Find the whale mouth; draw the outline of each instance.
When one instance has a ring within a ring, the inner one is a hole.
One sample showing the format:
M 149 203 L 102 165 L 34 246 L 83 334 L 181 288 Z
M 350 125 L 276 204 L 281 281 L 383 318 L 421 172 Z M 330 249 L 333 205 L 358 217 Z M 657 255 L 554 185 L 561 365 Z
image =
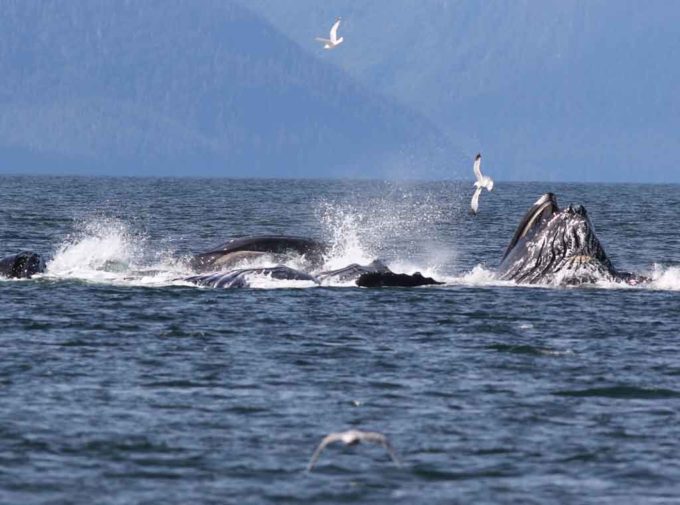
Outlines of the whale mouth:
M 501 262 L 505 260 L 509 253 L 513 250 L 520 240 L 525 240 L 531 237 L 545 223 L 552 218 L 552 216 L 559 212 L 556 196 L 552 193 L 546 193 L 539 198 L 526 213 L 522 219 L 501 260 Z
M 541 283 L 575 285 L 619 278 L 620 276 L 611 263 L 594 231 L 586 209 L 580 205 L 570 205 L 561 211 L 558 207 L 555 196 L 548 192 L 537 200 L 522 219 L 499 266 L 499 273 L 501 278 L 529 284 Z
M 571 265 L 575 266 L 579 266 L 584 265 L 596 261 L 596 257 L 589 255 L 579 254 L 581 255 L 573 255 L 566 258 L 566 261 Z

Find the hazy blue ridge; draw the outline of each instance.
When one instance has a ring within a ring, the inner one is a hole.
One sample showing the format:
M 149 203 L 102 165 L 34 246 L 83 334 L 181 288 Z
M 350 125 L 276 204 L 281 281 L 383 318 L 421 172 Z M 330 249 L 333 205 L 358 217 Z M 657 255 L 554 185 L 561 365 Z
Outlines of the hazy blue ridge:
M 57 172 L 126 175 L 322 176 L 446 176 L 450 156 L 463 157 L 427 119 L 351 78 L 342 70 L 309 54 L 257 14 L 233 2 L 220 0 L 186 1 L 179 0 L 111 1 L 10 0 L 3 2 L 0 23 L 0 173 Z
M 342 33 L 346 39 L 341 50 L 322 57 L 338 65 L 372 89 L 378 89 L 427 116 L 469 152 L 480 150 L 486 155 L 487 166 L 501 179 L 612 181 L 680 181 L 680 94 L 680 29 L 680 3 L 669 0 L 638 1 L 632 0 L 491 0 L 482 2 L 475 0 L 377 0 L 363 3 L 350 0 L 318 1 L 241 0 L 273 22 L 312 53 L 319 53 L 312 37 L 325 31 L 336 15 L 343 16 Z

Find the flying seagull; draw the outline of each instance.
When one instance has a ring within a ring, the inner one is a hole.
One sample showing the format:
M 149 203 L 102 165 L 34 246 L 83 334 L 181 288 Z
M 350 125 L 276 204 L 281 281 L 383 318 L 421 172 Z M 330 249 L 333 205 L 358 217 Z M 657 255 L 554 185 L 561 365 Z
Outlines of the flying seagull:
M 343 37 L 337 38 L 337 31 L 341 21 L 341 17 L 338 17 L 332 27 L 330 31 L 329 39 L 318 37 L 315 39 L 320 42 L 324 43 L 324 49 L 328 50 L 333 49 L 342 43 L 344 39 Z
M 306 470 L 311 471 L 316 463 L 322 451 L 330 444 L 336 442 L 341 442 L 348 446 L 357 444 L 361 442 L 372 443 L 380 445 L 384 447 L 397 467 L 401 464 L 397 456 L 395 451 L 389 442 L 386 436 L 377 432 L 367 432 L 353 429 L 343 432 L 331 433 L 324 438 L 316 449 Z
M 489 191 L 492 191 L 494 183 L 490 177 L 482 175 L 481 170 L 481 154 L 477 154 L 474 163 L 473 168 L 476 179 L 474 186 L 476 188 L 471 201 L 471 210 L 473 214 L 477 214 L 479 198 L 483 188 L 485 188 Z

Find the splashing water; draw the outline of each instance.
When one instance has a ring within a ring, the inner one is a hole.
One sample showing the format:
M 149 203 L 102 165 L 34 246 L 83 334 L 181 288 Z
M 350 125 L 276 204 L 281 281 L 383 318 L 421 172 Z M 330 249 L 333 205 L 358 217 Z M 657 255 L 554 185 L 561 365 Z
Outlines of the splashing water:
M 47 266 L 44 277 L 55 279 L 70 279 L 126 285 L 187 285 L 182 279 L 193 273 L 182 259 L 174 258 L 171 249 L 159 250 L 144 233 L 134 230 L 126 223 L 118 219 L 98 217 L 79 223 L 77 231 L 64 240 Z M 390 253 L 390 241 L 396 237 L 401 240 L 410 233 L 423 230 L 439 215 L 426 206 L 421 208 L 406 199 L 400 204 L 380 199 L 369 203 L 370 211 L 347 204 L 322 203 L 320 207 L 320 219 L 330 236 L 331 249 L 323 269 L 341 268 L 353 263 L 367 264 Z M 451 272 L 450 267 L 453 253 L 436 242 L 422 240 L 417 243 L 426 252 L 415 259 L 411 251 L 398 249 L 392 250 L 392 258 L 385 258 L 388 265 L 395 272 L 412 274 L 418 272 L 450 285 L 480 286 L 515 286 L 514 282 L 498 280 L 494 271 L 481 264 L 466 272 Z M 680 267 L 666 267 L 655 264 L 650 276 L 653 282 L 633 287 L 626 284 L 603 281 L 597 284 L 597 288 L 610 289 L 630 288 L 680 291 Z M 256 288 L 306 288 L 316 286 L 312 281 L 284 281 L 264 276 L 253 276 L 250 285 Z M 259 258 L 237 266 L 244 268 L 277 266 L 268 259 Z M 306 270 L 304 263 L 298 256 L 292 256 L 283 263 L 293 268 Z M 335 286 L 354 286 L 352 282 L 331 282 Z
M 306 280 L 295 280 L 273 279 L 268 274 L 252 274 L 247 276 L 248 284 L 250 288 L 261 289 L 297 289 L 314 287 L 318 285 L 314 281 Z
M 140 233 L 133 233 L 126 224 L 119 220 L 110 218 L 97 218 L 83 222 L 77 232 L 67 238 L 58 248 L 52 260 L 47 263 L 45 277 L 59 279 L 76 279 L 95 282 L 112 282 L 132 284 L 148 284 L 165 283 L 187 272 L 181 261 L 172 258 L 170 251 L 154 251 L 149 247 L 148 238 Z
M 404 271 L 435 272 L 439 264 L 446 263 L 454 256 L 450 247 L 444 247 L 432 239 L 438 235 L 435 224 L 445 219 L 446 211 L 431 195 L 418 195 L 418 199 L 410 192 L 394 187 L 386 197 L 382 194 L 352 202 L 333 202 L 323 201 L 318 205 L 317 215 L 330 238 L 331 250 L 328 255 L 325 267 L 329 269 L 340 268 L 352 263 L 365 264 L 377 258 L 387 261 L 388 265 L 409 265 Z
M 674 291 L 680 291 L 680 267 L 664 267 L 661 265 L 655 264 L 651 275 L 652 279 L 651 287 L 654 289 Z
M 351 209 L 343 207 L 337 207 L 330 204 L 323 204 L 322 209 L 321 221 L 330 233 L 331 237 L 331 249 L 326 258 L 324 268 L 330 270 L 344 267 L 353 263 L 366 264 L 371 262 L 375 257 L 368 248 L 362 246 L 363 239 L 362 228 L 364 228 L 365 216 L 360 213 L 355 213 Z
M 486 268 L 484 265 L 478 264 L 471 271 L 466 273 L 459 277 L 452 279 L 453 283 L 475 286 L 507 286 L 516 285 L 512 282 L 499 280 L 496 276 L 495 272 Z
M 82 230 L 70 237 L 59 247 L 54 257 L 47 265 L 47 273 L 52 276 L 61 277 L 90 278 L 93 272 L 100 272 L 104 278 L 114 276 L 119 272 L 127 270 L 130 263 L 140 256 L 142 248 L 141 244 L 132 238 L 127 228 L 122 222 L 111 219 L 89 221 L 83 224 Z

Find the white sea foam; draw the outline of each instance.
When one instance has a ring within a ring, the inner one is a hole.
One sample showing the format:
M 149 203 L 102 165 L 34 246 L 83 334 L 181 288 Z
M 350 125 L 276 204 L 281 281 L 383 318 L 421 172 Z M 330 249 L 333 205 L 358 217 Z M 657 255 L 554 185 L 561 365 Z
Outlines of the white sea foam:
M 646 271 L 640 272 L 643 276 L 648 277 L 652 281 L 632 284 L 610 280 L 602 280 L 598 281 L 595 287 L 605 289 L 625 289 L 648 290 L 671 291 L 680 291 L 680 267 L 674 266 L 667 267 L 659 264 L 654 264 L 651 271 Z
M 652 281 L 650 287 L 653 289 L 675 291 L 680 291 L 680 267 L 675 266 L 669 267 L 665 267 L 661 265 L 655 264 L 651 274 Z
M 171 251 L 157 251 L 150 247 L 148 238 L 140 233 L 133 233 L 125 223 L 119 220 L 108 218 L 96 218 L 80 224 L 78 231 L 67 238 L 58 248 L 52 260 L 47 263 L 44 277 L 58 279 L 75 279 L 93 282 L 100 282 L 120 284 L 154 285 L 171 283 L 175 279 L 188 273 L 182 262 L 172 258 Z
M 493 284 L 498 282 L 495 276 L 495 273 L 484 266 L 480 264 L 478 264 L 468 273 L 459 278 L 463 283 L 474 285 L 486 285 Z
M 474 267 L 469 272 L 465 272 L 459 275 L 444 277 L 442 280 L 448 284 L 479 287 L 482 286 L 514 286 L 515 283 L 508 281 L 503 281 L 498 279 L 494 271 L 481 264 L 479 264 Z
M 257 289 L 298 289 L 314 287 L 318 285 L 314 281 L 304 280 L 296 280 L 272 279 L 269 275 L 263 274 L 248 274 L 247 279 L 249 287 Z
M 345 207 L 337 207 L 327 204 L 323 204 L 321 212 L 321 220 L 331 237 L 330 242 L 331 248 L 326 256 L 324 270 L 331 270 L 341 268 L 353 263 L 364 264 L 370 263 L 375 257 L 366 246 L 362 238 L 365 221 L 365 216 L 361 213 Z
M 354 203 L 321 201 L 317 206 L 317 215 L 332 246 L 324 266 L 326 270 L 341 268 L 353 263 L 367 264 L 376 259 L 400 264 L 408 262 L 413 271 L 437 271 L 442 264 L 449 263 L 453 256 L 452 247 L 444 247 L 433 239 L 437 234 L 435 224 L 444 220 L 444 210 L 429 198 L 421 195 L 417 198 L 410 192 L 395 187 L 387 196 L 378 196 Z

